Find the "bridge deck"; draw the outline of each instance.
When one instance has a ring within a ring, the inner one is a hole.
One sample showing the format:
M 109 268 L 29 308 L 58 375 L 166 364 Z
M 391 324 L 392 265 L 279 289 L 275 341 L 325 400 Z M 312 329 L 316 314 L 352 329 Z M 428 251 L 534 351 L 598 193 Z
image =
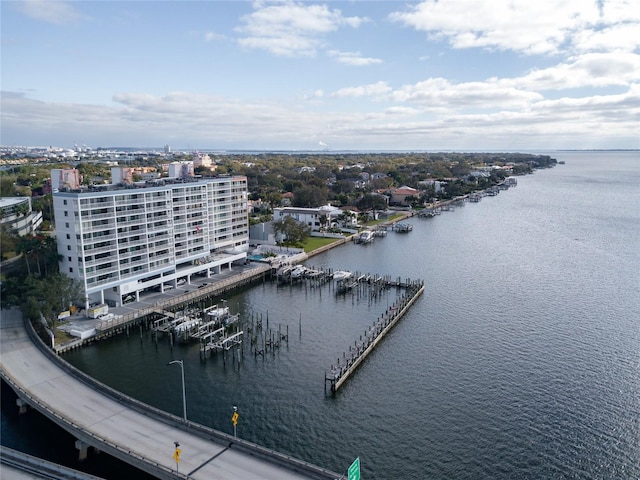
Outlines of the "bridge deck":
M 184 478 L 213 480 L 220 479 L 257 479 L 290 480 L 308 478 L 338 478 L 340 475 L 294 459 L 289 465 L 289 457 L 192 423 L 186 428 L 178 418 L 165 413 L 165 418 L 147 405 L 148 412 L 132 407 L 120 398 L 113 397 L 80 380 L 73 372 L 49 357 L 37 347 L 27 333 L 19 312 L 3 310 L 0 322 L 0 374 L 17 392 L 20 397 L 87 444 L 124 460 L 160 478 Z M 181 454 L 178 475 L 173 457 L 175 441 L 180 443 Z

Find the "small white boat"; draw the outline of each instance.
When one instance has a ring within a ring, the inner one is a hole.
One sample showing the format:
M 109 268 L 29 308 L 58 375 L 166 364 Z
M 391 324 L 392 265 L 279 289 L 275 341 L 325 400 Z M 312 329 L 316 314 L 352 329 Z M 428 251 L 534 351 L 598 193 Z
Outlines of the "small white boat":
M 224 317 L 229 314 L 229 307 L 225 306 L 226 307 L 219 307 L 215 305 L 206 309 L 205 310 L 206 314 L 210 320 L 220 320 Z
M 349 278 L 353 275 L 352 272 L 346 271 L 335 271 L 333 274 L 333 279 L 338 281 L 345 280 Z
M 292 279 L 302 278 L 307 270 L 306 266 L 298 265 L 291 271 L 290 275 Z
M 283 264 L 277 269 L 276 274 L 279 276 L 283 276 L 288 274 L 295 268 L 288 264 Z
M 374 238 L 374 232 L 370 230 L 366 230 L 362 232 L 361 232 L 358 237 L 358 243 L 367 244 L 365 243 L 370 243 Z
M 192 330 L 197 326 L 199 325 L 200 321 L 201 320 L 195 319 L 188 319 L 183 322 L 175 326 L 175 329 L 174 329 L 176 333 L 180 333 L 187 332 Z

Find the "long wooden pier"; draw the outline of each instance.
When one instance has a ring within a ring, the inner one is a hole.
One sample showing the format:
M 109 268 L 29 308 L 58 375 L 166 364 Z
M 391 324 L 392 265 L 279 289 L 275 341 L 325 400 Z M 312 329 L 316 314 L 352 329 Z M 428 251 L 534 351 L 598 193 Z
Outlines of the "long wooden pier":
M 341 365 L 339 357 L 337 365 L 332 365 L 329 373 L 325 372 L 325 391 L 328 382 L 329 383 L 331 392 L 335 393 L 347 380 L 384 337 L 403 316 L 409 308 L 424 291 L 424 284 L 423 280 L 415 281 L 406 280 L 407 290 L 399 300 L 386 310 L 384 314 L 376 320 L 372 326 L 366 333 L 364 339 L 361 338 L 361 342 L 355 341 L 353 346 L 350 347 L 349 353 Z

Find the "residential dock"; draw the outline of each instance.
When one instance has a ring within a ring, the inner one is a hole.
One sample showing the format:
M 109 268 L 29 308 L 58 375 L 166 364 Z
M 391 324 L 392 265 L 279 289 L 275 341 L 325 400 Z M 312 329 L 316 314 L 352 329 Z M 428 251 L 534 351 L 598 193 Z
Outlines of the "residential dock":
M 406 285 L 406 291 L 402 297 L 382 314 L 365 333 L 364 337 L 360 337 L 349 349 L 348 353 L 344 351 L 342 362 L 339 357 L 337 364 L 331 366 L 330 372 L 325 372 L 325 392 L 328 383 L 332 393 L 337 392 L 364 360 L 404 315 L 409 308 L 424 291 L 424 284 L 423 280 L 415 281 L 408 280 L 402 283 Z

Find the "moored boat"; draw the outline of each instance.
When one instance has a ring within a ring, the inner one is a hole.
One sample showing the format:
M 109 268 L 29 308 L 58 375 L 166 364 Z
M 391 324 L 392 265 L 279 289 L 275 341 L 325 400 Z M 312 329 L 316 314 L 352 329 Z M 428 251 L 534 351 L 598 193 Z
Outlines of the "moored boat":
M 351 277 L 352 276 L 352 272 L 346 271 L 335 271 L 333 274 L 333 279 L 337 281 L 345 280 Z

